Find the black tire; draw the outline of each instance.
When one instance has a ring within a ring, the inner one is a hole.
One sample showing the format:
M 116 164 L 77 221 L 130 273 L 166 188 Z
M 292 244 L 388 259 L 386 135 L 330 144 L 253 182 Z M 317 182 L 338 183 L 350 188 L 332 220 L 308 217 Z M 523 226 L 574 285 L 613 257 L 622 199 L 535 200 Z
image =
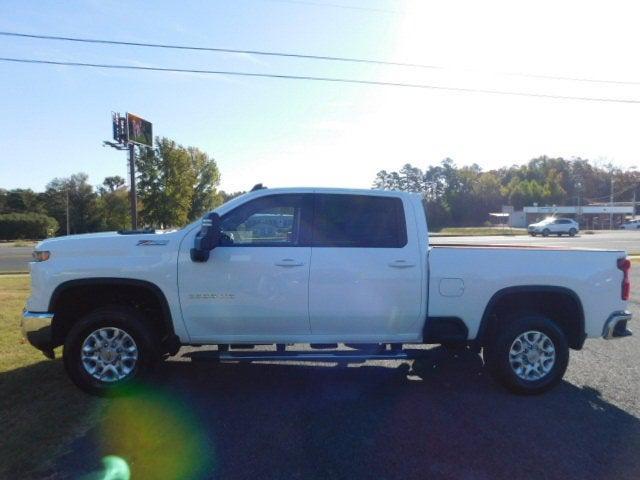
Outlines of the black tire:
M 575 228 L 571 228 L 569 231 L 569 236 L 573 237 L 577 234 L 577 230 Z
M 542 232 L 543 237 L 548 237 L 550 233 L 550 230 L 548 229 L 544 229 Z
M 111 306 L 97 309 L 80 319 L 71 329 L 67 335 L 64 345 L 63 360 L 66 371 L 72 381 L 81 389 L 90 394 L 100 396 L 115 396 L 128 392 L 127 386 L 148 372 L 160 359 L 158 348 L 159 344 L 154 334 L 145 325 L 143 316 L 134 309 L 126 307 Z M 131 370 L 124 378 L 112 381 L 103 381 L 93 377 L 84 366 L 81 357 L 81 350 L 84 342 L 91 334 L 100 329 L 110 327 L 120 329 L 132 338 L 137 350 L 137 360 L 129 363 Z
M 556 323 L 542 315 L 534 313 L 520 313 L 508 319 L 498 327 L 498 331 L 483 349 L 483 357 L 487 368 L 496 381 L 509 390 L 517 394 L 528 395 L 540 394 L 554 387 L 562 380 L 568 364 L 569 352 L 566 336 Z M 510 352 L 517 338 L 528 331 L 541 332 L 550 340 L 555 351 L 555 360 L 550 370 L 539 378 L 528 380 L 517 374 L 510 360 Z
M 537 235 L 537 233 L 533 232 L 531 234 L 532 237 L 536 237 Z

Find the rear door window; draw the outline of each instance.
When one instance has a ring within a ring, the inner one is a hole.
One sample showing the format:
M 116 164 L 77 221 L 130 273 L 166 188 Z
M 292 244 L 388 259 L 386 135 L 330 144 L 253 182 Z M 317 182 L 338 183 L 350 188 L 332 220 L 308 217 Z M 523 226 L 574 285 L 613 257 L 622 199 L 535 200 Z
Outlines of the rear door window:
M 312 246 L 321 247 L 399 248 L 405 246 L 407 242 L 407 236 L 405 218 L 402 200 L 394 197 L 340 194 L 315 194 L 314 217 L 312 229 Z

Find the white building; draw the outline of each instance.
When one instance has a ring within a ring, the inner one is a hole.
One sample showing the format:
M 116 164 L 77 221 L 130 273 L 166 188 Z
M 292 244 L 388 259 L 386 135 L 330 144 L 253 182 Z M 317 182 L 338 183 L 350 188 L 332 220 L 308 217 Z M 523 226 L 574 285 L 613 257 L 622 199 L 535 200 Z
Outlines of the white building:
M 610 221 L 613 221 L 613 228 L 616 228 L 625 221 L 627 216 L 634 216 L 634 209 L 633 205 L 597 205 L 575 206 L 538 206 L 536 205 L 524 207 L 522 211 L 516 211 L 510 206 L 503 207 L 503 212 L 509 213 L 509 226 L 523 228 L 530 224 L 551 216 L 564 217 L 576 219 L 584 229 L 607 229 L 611 228 Z

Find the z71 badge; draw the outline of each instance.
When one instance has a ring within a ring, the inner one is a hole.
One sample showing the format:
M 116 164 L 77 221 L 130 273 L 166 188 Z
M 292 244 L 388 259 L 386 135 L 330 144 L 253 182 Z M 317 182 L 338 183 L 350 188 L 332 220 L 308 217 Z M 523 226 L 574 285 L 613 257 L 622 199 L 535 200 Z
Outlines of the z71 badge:
M 140 240 L 137 242 L 137 246 L 163 246 L 168 244 L 168 240 L 161 240 L 148 239 L 144 240 Z

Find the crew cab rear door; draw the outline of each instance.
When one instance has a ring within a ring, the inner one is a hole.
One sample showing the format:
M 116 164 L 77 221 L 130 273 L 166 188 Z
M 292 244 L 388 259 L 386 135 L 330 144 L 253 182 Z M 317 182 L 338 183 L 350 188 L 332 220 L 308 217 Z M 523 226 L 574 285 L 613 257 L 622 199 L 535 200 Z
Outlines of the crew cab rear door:
M 405 213 L 411 205 L 405 205 L 402 197 L 383 195 L 368 195 L 315 193 L 312 233 L 312 255 L 309 288 L 309 309 L 312 334 L 333 337 L 338 341 L 373 341 L 385 339 L 392 340 L 397 335 L 415 332 L 420 317 L 422 294 L 422 274 L 415 222 L 412 209 L 409 217 Z

